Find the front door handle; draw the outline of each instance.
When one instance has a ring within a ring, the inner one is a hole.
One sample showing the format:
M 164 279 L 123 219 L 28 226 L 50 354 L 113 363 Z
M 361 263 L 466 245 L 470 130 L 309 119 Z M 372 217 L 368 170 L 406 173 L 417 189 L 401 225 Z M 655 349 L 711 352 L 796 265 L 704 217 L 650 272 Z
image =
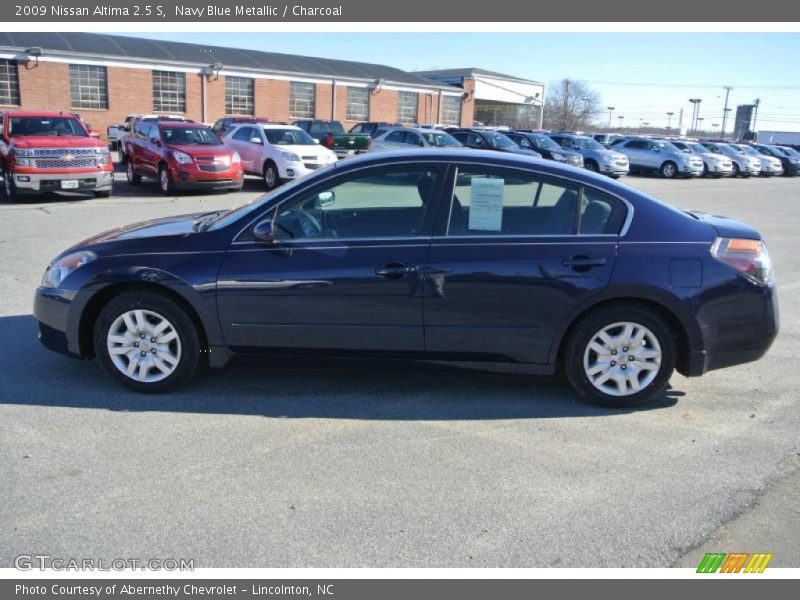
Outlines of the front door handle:
M 562 260 L 562 265 L 566 267 L 570 267 L 574 270 L 580 272 L 587 271 L 593 267 L 606 265 L 606 257 L 591 257 L 583 255 L 579 255 Z
M 399 279 L 407 274 L 415 271 L 415 267 L 406 266 L 401 263 L 389 263 L 382 267 L 375 268 L 376 275 L 384 277 L 388 279 Z

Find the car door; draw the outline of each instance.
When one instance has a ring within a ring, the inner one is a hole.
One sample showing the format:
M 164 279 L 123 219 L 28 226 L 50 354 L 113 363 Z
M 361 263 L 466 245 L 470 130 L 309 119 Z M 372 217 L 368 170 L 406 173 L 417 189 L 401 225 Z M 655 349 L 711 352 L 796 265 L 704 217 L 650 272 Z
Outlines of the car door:
M 628 157 L 631 168 L 651 168 L 645 156 L 646 152 L 644 146 L 645 146 L 645 142 L 638 140 L 632 140 L 619 145 L 617 149 Z
M 144 123 L 140 130 L 141 134 L 137 140 L 137 149 L 139 156 L 139 168 L 145 174 L 153 176 L 157 175 L 158 156 L 156 152 L 157 148 L 152 140 L 159 135 L 159 131 L 157 127 L 154 123 Z
M 255 240 L 252 230 L 258 218 L 231 245 L 223 261 L 218 280 L 218 312 L 228 345 L 235 348 L 266 348 L 357 352 L 420 352 L 425 349 L 422 322 L 423 269 L 429 246 L 433 216 L 443 180 L 444 168 L 426 164 L 407 164 L 360 169 L 330 178 L 324 183 L 299 191 L 259 217 L 273 222 L 276 238 L 273 243 Z
M 252 141 L 254 139 L 262 139 L 255 127 L 249 126 L 244 126 L 236 130 L 234 138 L 237 143 L 237 151 L 239 151 L 243 167 L 247 173 L 260 174 L 259 169 L 256 168 L 256 164 L 261 155 L 263 148 L 263 142 L 259 144 Z
M 614 265 L 619 229 L 625 217 L 625 206 L 621 201 L 562 179 L 553 179 L 529 171 L 457 164 L 448 176 L 453 194 L 445 193 L 452 205 L 441 210 L 444 215 L 434 235 L 426 268 L 426 290 L 424 300 L 425 337 L 427 352 L 490 360 L 508 360 L 529 363 L 548 363 L 555 335 L 575 307 L 607 287 Z

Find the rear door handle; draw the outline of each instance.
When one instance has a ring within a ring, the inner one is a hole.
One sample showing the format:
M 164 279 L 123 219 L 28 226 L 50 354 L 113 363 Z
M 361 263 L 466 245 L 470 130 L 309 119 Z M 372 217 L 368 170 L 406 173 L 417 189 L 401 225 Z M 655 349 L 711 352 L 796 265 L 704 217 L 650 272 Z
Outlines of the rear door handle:
M 390 263 L 382 267 L 376 268 L 375 271 L 376 275 L 384 277 L 388 279 L 399 279 L 409 273 L 414 272 L 417 268 L 404 265 L 400 263 Z
M 606 265 L 606 258 L 602 257 L 590 257 L 580 255 L 582 256 L 574 256 L 570 258 L 562 260 L 562 266 L 585 269 L 597 266 L 602 266 Z

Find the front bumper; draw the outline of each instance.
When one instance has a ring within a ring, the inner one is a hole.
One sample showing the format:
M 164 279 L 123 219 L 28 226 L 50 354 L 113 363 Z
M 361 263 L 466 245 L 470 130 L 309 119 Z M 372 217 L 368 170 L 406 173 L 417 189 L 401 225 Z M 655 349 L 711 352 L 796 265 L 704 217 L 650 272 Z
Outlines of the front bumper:
M 628 162 L 620 164 L 616 160 L 611 162 L 602 162 L 599 168 L 601 173 L 620 176 L 629 174 L 630 166 Z
M 705 163 L 708 170 L 708 174 L 714 176 L 728 176 L 732 175 L 733 171 L 733 167 L 732 163 L 725 165 L 717 163 Z
M 178 190 L 237 190 L 243 186 L 244 178 L 244 171 L 240 168 L 229 168 L 224 171 L 213 172 L 200 170 L 195 165 L 181 165 L 170 168 L 174 186 Z
M 333 163 L 327 163 L 307 161 L 308 162 L 289 162 L 278 165 L 279 178 L 283 180 L 289 180 L 296 179 L 316 171 Z
M 679 172 L 683 175 L 691 177 L 697 177 L 703 174 L 703 165 L 688 164 L 679 165 Z
M 81 356 L 77 344 L 77 339 L 72 340 L 72 345 L 67 334 L 69 319 L 69 314 L 73 298 L 70 292 L 61 289 L 41 287 L 36 290 L 34 302 L 33 314 L 38 323 L 39 329 L 38 337 L 43 346 L 58 353 L 77 358 Z
M 111 191 L 113 186 L 113 171 L 97 171 L 74 173 L 14 173 L 14 180 L 16 191 L 23 194 L 28 193 L 32 194 L 61 191 L 74 192 L 105 191 Z

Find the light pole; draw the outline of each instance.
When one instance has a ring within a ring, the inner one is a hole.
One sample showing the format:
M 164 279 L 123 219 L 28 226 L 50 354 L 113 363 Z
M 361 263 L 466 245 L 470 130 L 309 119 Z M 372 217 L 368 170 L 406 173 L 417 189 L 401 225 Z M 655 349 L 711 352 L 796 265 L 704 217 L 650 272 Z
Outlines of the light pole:
M 700 117 L 698 116 L 696 120 L 697 122 L 696 133 L 700 133 L 702 130 L 702 122 L 704 121 L 704 117 Z
M 620 115 L 618 117 L 620 125 L 619 125 L 621 134 L 623 131 L 623 124 L 624 116 Z
M 643 122 L 641 119 L 640 121 L 640 125 L 639 132 L 640 136 L 642 133 L 643 127 L 645 127 L 649 125 L 651 123 L 647 122 Z
M 754 105 L 754 110 L 753 121 L 751 129 L 751 130 L 755 135 L 756 129 L 756 127 L 758 110 L 760 103 L 761 102 L 759 98 L 756 98 L 753 103 Z
M 727 119 L 727 113 L 729 112 L 728 103 L 730 91 L 733 89 L 731 86 L 724 86 L 725 91 L 726 89 L 725 104 L 723 114 L 721 134 L 721 139 L 724 140 L 725 138 L 725 131 Z
M 668 136 L 670 131 L 671 125 L 671 119 L 674 114 L 674 112 L 667 112 L 666 114 L 668 117 L 668 123 L 666 129 L 666 133 Z
M 712 125 L 711 125 L 714 132 L 716 135 L 716 130 L 719 126 L 719 123 L 712 123 Z
M 612 114 L 616 107 L 612 106 L 608 106 L 607 109 L 609 111 L 608 128 L 610 132 L 611 128 Z
M 699 98 L 690 98 L 689 100 L 693 105 L 693 109 L 691 125 L 690 129 L 692 133 L 696 133 L 696 120 L 699 113 L 699 103 L 703 100 Z

